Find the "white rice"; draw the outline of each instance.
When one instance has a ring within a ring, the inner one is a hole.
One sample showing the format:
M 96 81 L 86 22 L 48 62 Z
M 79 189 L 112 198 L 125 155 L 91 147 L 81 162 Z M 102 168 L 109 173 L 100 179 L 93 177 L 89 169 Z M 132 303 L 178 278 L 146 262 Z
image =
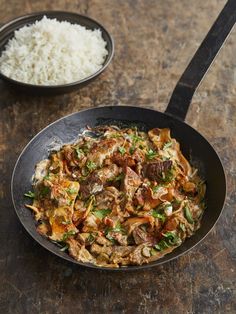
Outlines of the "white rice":
M 18 81 L 38 85 L 57 85 L 75 82 L 91 75 L 98 71 L 102 66 L 108 52 L 106 48 L 106 42 L 103 40 L 100 29 L 93 30 L 89 30 L 82 26 L 64 21 L 60 22 L 55 19 L 49 19 L 43 16 L 43 19 L 29 26 L 25 26 L 15 32 L 13 37 L 7 44 L 0 58 L 0 71 L 6 76 Z

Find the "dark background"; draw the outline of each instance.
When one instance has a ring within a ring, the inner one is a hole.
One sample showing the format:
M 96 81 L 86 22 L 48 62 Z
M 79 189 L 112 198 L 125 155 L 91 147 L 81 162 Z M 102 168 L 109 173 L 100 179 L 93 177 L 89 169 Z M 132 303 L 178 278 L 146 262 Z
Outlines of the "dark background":
M 148 270 L 124 273 L 110 273 L 92 270 L 72 265 L 54 256 L 42 248 L 27 235 L 18 221 L 13 208 L 10 195 L 10 183 L 12 170 L 18 155 L 30 139 L 40 130 L 51 122 L 67 114 L 86 108 L 101 105 L 118 105 L 127 104 L 144 106 L 162 111 L 164 110 L 176 82 L 226 1 L 222 0 L 183 0 L 179 1 L 169 0 L 128 0 L 80 0 L 36 0 L 32 1 L 0 0 L 0 22 L 34 11 L 49 9 L 59 9 L 73 11 L 90 16 L 98 20 L 111 32 L 115 40 L 115 57 L 106 72 L 90 85 L 75 93 L 53 97 L 32 97 L 9 90 L 6 85 L 0 82 L 0 284 L 0 313 L 155 313 L 236 313 L 235 271 L 236 245 L 235 227 L 236 183 L 236 59 L 236 34 L 234 30 L 194 97 L 186 122 L 193 126 L 211 142 L 221 157 L 226 171 L 228 182 L 228 194 L 224 212 L 215 228 L 203 242 L 189 253 L 170 263 Z

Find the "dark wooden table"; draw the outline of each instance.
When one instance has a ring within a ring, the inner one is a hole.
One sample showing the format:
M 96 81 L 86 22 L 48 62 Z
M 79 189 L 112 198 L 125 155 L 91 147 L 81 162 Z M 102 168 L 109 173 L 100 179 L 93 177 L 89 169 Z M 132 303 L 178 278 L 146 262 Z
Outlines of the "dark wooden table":
M 33 11 L 48 9 L 58 9 L 74 11 L 91 16 L 104 24 L 113 35 L 116 43 L 115 56 L 111 65 L 101 77 L 90 85 L 75 93 L 54 97 L 30 97 L 10 90 L 0 81 L 0 199 L 0 313 L 169 313 L 236 313 L 235 273 L 236 245 L 236 221 L 235 216 L 236 194 L 236 77 L 236 34 L 235 29 L 193 99 L 187 122 L 203 134 L 215 147 L 223 161 L 228 179 L 228 194 L 224 212 L 215 228 L 203 242 L 189 253 L 170 263 L 146 271 L 113 274 L 74 266 L 54 256 L 41 247 L 28 236 L 18 221 L 11 202 L 10 189 L 11 172 L 18 155 L 29 140 L 40 130 L 51 122 L 65 115 L 87 107 L 103 105 L 120 105 L 125 104 L 138 105 L 163 110 L 180 75 L 226 1 L 222 0 L 184 0 L 180 1 L 168 0 L 138 0 L 89 0 L 36 0 L 32 1 L 0 0 L 0 22 L 4 22 L 11 18 Z

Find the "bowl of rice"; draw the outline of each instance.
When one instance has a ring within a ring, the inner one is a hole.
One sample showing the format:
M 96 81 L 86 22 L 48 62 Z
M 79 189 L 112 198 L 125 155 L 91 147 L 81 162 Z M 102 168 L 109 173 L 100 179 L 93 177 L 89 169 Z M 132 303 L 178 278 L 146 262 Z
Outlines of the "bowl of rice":
M 114 53 L 114 43 L 112 37 L 102 25 L 90 18 L 76 13 L 60 11 L 46 11 L 26 15 L 15 19 L 7 23 L 0 28 L 0 78 L 13 86 L 30 93 L 42 95 L 47 94 L 57 94 L 70 92 L 78 89 L 87 84 L 99 76 L 107 67 L 111 61 Z

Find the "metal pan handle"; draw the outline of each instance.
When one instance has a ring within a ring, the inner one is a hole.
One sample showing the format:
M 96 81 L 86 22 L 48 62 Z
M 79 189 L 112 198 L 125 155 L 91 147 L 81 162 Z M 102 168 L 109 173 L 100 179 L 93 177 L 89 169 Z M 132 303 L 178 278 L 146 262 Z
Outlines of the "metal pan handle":
M 213 25 L 192 59 L 184 72 L 178 82 L 173 92 L 168 105 L 165 112 L 166 113 L 178 118 L 181 120 L 185 119 L 186 115 L 194 93 L 205 75 L 210 67 L 214 59 L 228 36 L 234 25 L 236 21 L 236 0 L 228 0 L 226 4 Z

